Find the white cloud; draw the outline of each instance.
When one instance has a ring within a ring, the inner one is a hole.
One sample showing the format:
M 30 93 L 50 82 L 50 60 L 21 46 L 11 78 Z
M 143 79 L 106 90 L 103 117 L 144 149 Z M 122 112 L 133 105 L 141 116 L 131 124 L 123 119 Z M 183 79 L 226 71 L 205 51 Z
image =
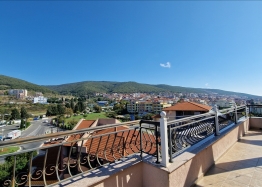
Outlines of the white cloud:
M 204 85 L 207 87 L 210 85 L 207 83 Z
M 168 62 L 165 64 L 160 63 L 160 66 L 166 68 L 171 68 L 171 64 L 172 63 Z

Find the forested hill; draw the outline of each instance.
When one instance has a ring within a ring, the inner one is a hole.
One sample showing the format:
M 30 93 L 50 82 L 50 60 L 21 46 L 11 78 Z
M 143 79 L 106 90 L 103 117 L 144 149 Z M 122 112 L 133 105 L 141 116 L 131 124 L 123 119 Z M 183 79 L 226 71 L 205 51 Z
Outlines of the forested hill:
M 23 80 L 11 77 L 6 76 L 4 75 L 0 75 L 0 90 L 17 89 L 27 89 L 29 91 L 42 92 L 43 94 L 48 93 L 53 93 L 55 92 L 45 87 L 28 82 Z
M 171 92 L 192 93 L 209 93 L 207 94 L 215 93 L 220 95 L 224 95 L 228 96 L 233 95 L 250 98 L 257 99 L 262 99 L 262 96 L 258 96 L 242 93 L 213 89 L 191 88 L 176 86 L 165 85 L 163 84 L 157 85 L 143 84 L 135 82 L 119 82 L 97 81 L 85 81 L 83 82 L 71 83 L 67 84 L 47 86 L 46 87 L 50 89 L 58 92 L 61 94 L 83 95 L 95 93 L 95 92 L 102 93 L 136 93 L 134 92 L 147 93 Z
M 173 86 L 161 84 L 157 85 L 143 84 L 135 82 L 120 82 L 98 81 L 88 81 L 73 83 L 58 85 L 41 86 L 19 79 L 2 75 L 0 75 L 0 90 L 15 89 L 26 89 L 29 91 L 33 91 L 45 93 L 55 93 L 57 92 L 64 95 L 70 95 L 79 96 L 83 95 L 97 93 L 95 92 L 102 93 L 133 93 L 137 92 L 144 93 L 174 92 L 179 93 L 177 92 L 186 93 L 205 93 L 209 94 L 214 93 L 220 95 L 230 96 L 231 95 L 236 95 L 238 96 L 256 99 L 262 99 L 262 96 L 257 96 L 243 93 L 233 92 L 215 89 L 188 88 L 187 87 Z

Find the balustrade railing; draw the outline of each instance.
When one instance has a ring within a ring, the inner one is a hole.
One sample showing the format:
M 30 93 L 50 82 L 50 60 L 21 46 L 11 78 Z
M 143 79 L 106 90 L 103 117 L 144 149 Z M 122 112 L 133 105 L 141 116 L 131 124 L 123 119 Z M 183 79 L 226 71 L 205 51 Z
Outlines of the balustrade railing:
M 249 105 L 247 106 L 249 110 L 249 116 L 252 117 L 262 117 L 262 105 Z
M 168 122 L 168 132 L 169 150 L 169 154 L 171 155 L 180 151 L 199 142 L 209 136 L 213 134 L 215 129 L 215 119 L 214 115 L 208 114 L 204 114 L 206 115 L 198 116 L 189 118 L 189 119 L 185 118 L 179 122 L 176 121 L 176 120 Z M 185 124 L 179 125 L 179 124 L 183 122 Z
M 221 130 L 235 123 L 241 118 L 246 116 L 246 106 L 240 106 L 218 111 L 217 109 L 206 113 L 169 121 L 165 120 L 166 116 L 162 113 L 160 122 L 148 121 L 145 120 L 99 126 L 85 129 L 67 131 L 31 137 L 21 138 L 9 141 L 4 141 L 0 142 L 0 149 L 4 149 L 11 146 L 21 146 L 32 143 L 42 141 L 43 145 L 40 147 L 3 155 L 0 155 L 0 161 L 3 161 L 0 165 L 0 184 L 5 187 L 10 186 L 51 186 L 73 178 L 101 167 L 123 159 L 132 157 L 132 155 L 140 155 L 141 160 L 144 154 L 151 155 L 156 158 L 156 163 L 160 163 L 166 167 L 168 162 L 172 162 L 173 157 L 177 154 L 194 145 L 204 140 L 208 137 L 218 135 Z M 258 108 L 251 108 L 248 110 L 252 113 L 258 112 Z
M 202 114 L 175 120 L 167 122 L 168 150 L 164 150 L 169 154 L 169 162 L 172 162 L 172 158 L 177 154 L 193 145 L 197 144 L 208 137 L 212 135 L 219 135 L 221 130 L 231 125 L 236 124 L 239 119 L 246 116 L 246 105 L 237 107 L 237 106 L 219 111 L 216 109 L 207 113 Z M 163 163 L 163 165 L 167 166 L 167 163 Z M 166 124 L 161 124 L 161 128 L 163 126 Z
M 10 186 L 49 186 L 60 183 L 63 181 L 71 179 L 84 173 L 89 172 L 98 168 L 118 161 L 124 158 L 128 158 L 135 154 L 140 154 L 141 158 L 144 153 L 155 156 L 159 161 L 159 122 L 145 121 L 136 121 L 119 124 L 106 125 L 84 129 L 68 131 L 44 135 L 34 137 L 20 138 L 8 141 L 4 141 L 0 143 L 0 149 L 4 149 L 11 146 L 20 146 L 37 141 L 41 141 L 44 143 L 41 147 L 28 150 L 22 150 L 18 152 L 2 155 L 0 157 L 3 162 L 0 166 L 3 175 L 0 175 L 0 184 L 5 187 Z

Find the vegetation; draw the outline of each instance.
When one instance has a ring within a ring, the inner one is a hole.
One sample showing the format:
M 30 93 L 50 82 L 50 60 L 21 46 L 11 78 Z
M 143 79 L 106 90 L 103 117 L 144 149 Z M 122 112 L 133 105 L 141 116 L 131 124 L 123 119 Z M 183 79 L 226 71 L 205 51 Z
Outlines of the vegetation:
M 73 83 L 60 85 L 50 86 L 45 86 L 48 88 L 61 94 L 78 96 L 85 95 L 89 95 L 97 92 L 102 93 L 133 93 L 137 92 L 146 93 L 155 93 L 166 92 L 197 93 L 207 93 L 205 94 L 215 93 L 228 96 L 231 95 L 236 95 L 244 97 L 261 99 L 262 97 L 248 94 L 233 92 L 214 89 L 191 88 L 176 86 L 165 85 L 163 84 L 158 85 L 142 84 L 134 82 L 117 82 L 95 81 L 85 81 L 83 82 Z
M 2 149 L 0 149 L 0 155 L 11 153 L 15 152 L 19 150 L 19 147 L 6 147 Z
M 20 79 L 10 77 L 2 75 L 0 75 L 0 90 L 15 89 L 27 89 L 29 91 L 33 91 L 45 93 L 56 93 L 45 87 L 41 86 L 31 83 L 28 82 Z
M 0 164 L 0 184 L 4 184 L 4 181 L 8 179 L 12 179 L 9 177 L 11 177 L 10 172 L 11 174 L 13 169 L 14 163 L 14 156 L 8 156 L 7 158 L 6 156 L 5 162 L 2 164 Z M 28 162 L 30 158 L 31 153 L 29 152 L 27 153 L 23 153 L 16 156 L 16 173 L 24 172 L 28 172 Z M 37 155 L 36 151 L 33 152 L 33 157 Z
M 102 93 L 133 93 L 137 92 L 146 93 L 174 92 L 179 93 L 177 92 L 186 93 L 208 93 L 206 94 L 215 93 L 228 96 L 231 95 L 235 95 L 248 98 L 261 99 L 262 97 L 248 94 L 226 91 L 216 89 L 212 89 L 190 88 L 177 86 L 163 85 L 165 84 L 156 85 L 144 84 L 133 82 L 120 82 L 98 81 L 87 81 L 60 85 L 48 86 L 41 86 L 34 84 L 28 82 L 23 80 L 2 75 L 0 75 L 0 90 L 15 89 L 27 89 L 29 92 L 34 91 L 50 94 L 55 94 L 58 92 L 63 95 L 86 96 L 89 98 L 89 96 L 97 92 Z M 64 102 L 56 98 L 52 99 L 52 98 L 48 101 L 52 103 L 59 102 Z M 6 90 L 3 94 L 7 94 Z
M 70 118 L 66 118 L 65 121 L 66 123 L 74 119 L 75 120 L 79 121 L 79 120 L 83 118 L 83 119 L 90 120 L 95 120 L 99 118 L 109 118 L 105 115 L 107 114 L 103 112 L 99 113 L 92 113 L 88 114 L 80 115 L 71 116 Z M 85 115 L 86 117 L 83 116 Z

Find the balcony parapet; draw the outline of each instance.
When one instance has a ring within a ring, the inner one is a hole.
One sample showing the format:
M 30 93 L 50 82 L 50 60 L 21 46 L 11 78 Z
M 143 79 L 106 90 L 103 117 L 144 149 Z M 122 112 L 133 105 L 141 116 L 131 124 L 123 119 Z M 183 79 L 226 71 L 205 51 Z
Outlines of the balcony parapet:
M 0 149 L 8 146 L 28 144 L 38 141 L 52 140 L 41 147 L 0 156 L 2 157 L 8 157 L 11 174 L 4 182 L 5 186 L 11 185 L 12 186 L 20 185 L 31 186 L 35 185 L 42 186 L 51 186 L 60 184 L 66 181 L 73 181 L 78 177 L 91 175 L 95 171 L 104 172 L 113 165 L 116 166 L 122 162 L 124 165 L 130 161 L 134 165 L 138 165 L 141 161 L 154 165 L 154 168 L 160 168 L 170 172 L 172 167 L 177 164 L 177 157 L 198 146 L 203 147 L 211 138 L 218 139 L 223 137 L 223 132 L 232 127 L 238 125 L 239 119 L 245 119 L 246 114 L 246 106 L 240 106 L 227 109 L 170 121 L 165 120 L 163 114 L 160 122 L 146 121 L 136 121 L 117 124 L 112 124 L 78 130 L 69 131 L 17 139 L 0 143 Z M 28 162 L 23 168 L 19 168 L 20 156 L 25 154 Z M 133 163 L 132 158 L 136 158 Z

